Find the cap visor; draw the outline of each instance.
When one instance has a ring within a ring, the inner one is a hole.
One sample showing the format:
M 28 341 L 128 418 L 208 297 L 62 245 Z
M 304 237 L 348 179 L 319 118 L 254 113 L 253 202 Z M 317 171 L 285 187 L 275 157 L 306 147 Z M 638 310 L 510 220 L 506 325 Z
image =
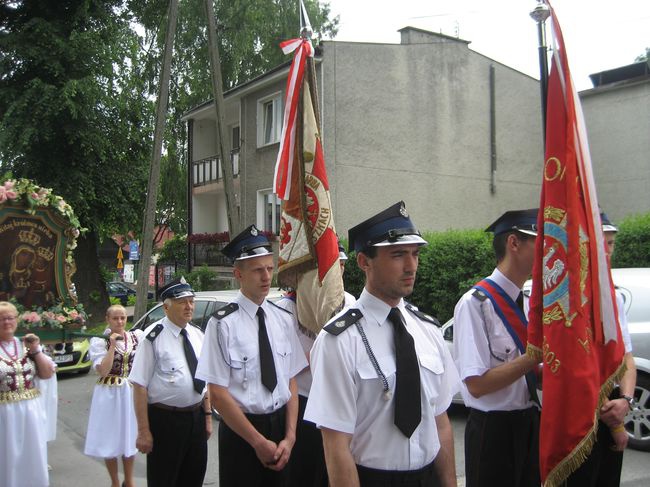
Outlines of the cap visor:
M 177 295 L 172 296 L 171 299 L 178 299 L 186 297 L 195 296 L 195 294 L 193 291 L 189 290 L 179 292 Z
M 605 224 L 603 224 L 602 227 L 603 232 L 618 232 L 618 228 L 613 225 Z
M 267 248 L 263 247 L 258 247 L 254 249 L 253 249 L 248 253 L 237 258 L 234 260 L 239 261 L 244 260 L 252 258 L 259 257 L 272 254 Z
M 392 241 L 385 240 L 374 244 L 373 247 L 379 247 L 397 245 L 413 244 L 420 245 L 426 245 L 429 243 L 418 235 L 414 234 L 406 235 L 399 236 L 396 240 Z

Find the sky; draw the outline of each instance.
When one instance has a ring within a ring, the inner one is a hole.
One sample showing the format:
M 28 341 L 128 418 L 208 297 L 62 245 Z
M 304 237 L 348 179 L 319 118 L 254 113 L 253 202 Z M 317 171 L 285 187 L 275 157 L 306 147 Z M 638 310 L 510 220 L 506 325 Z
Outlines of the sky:
M 340 15 L 339 32 L 335 39 L 341 41 L 392 43 L 400 43 L 399 29 L 408 25 L 457 37 L 471 42 L 471 49 L 538 79 L 539 74 L 537 25 L 528 14 L 537 5 L 536 0 L 423 0 L 323 0 L 330 3 L 333 16 Z M 589 74 L 630 64 L 650 46 L 650 0 L 556 0 L 552 2 L 563 33 L 573 79 L 577 90 L 592 88 Z M 550 36 L 550 27 L 547 21 L 547 35 Z

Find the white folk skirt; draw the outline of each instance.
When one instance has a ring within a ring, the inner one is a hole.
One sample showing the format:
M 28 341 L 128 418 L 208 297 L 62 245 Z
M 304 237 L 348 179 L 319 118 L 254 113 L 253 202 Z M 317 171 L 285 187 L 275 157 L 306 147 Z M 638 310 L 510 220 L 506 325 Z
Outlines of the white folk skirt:
M 45 421 L 41 398 L 34 398 L 0 405 L 0 443 L 2 452 L 0 454 L 0 486 L 5 487 L 45 487 L 49 485 L 49 480 L 47 466 L 47 446 L 45 432 L 43 426 Z
M 87 455 L 100 458 L 109 458 L 130 457 L 137 453 L 136 445 L 137 425 L 134 411 L 132 387 L 126 379 L 121 385 L 95 385 L 91 405 L 84 452 Z
M 40 398 L 44 412 L 45 426 L 45 433 L 46 441 L 49 442 L 56 440 L 58 406 L 58 387 L 56 373 L 50 379 L 44 379 L 36 378 L 36 386 L 41 392 Z

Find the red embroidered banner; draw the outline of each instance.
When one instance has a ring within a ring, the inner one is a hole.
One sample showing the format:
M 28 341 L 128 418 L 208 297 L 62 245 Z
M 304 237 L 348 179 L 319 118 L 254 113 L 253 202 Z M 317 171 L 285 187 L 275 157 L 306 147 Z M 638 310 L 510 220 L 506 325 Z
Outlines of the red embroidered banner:
M 578 96 L 572 81 L 561 30 L 554 12 L 551 7 L 551 22 L 555 44 L 548 89 L 546 149 L 539 217 L 528 332 L 528 353 L 543 361 L 543 402 L 540 433 L 540 467 L 544 486 L 558 486 L 585 461 L 595 441 L 600 407 L 611 391 L 617 378 L 622 372 L 623 345 L 615 311 L 615 296 L 607 261 L 584 122 Z

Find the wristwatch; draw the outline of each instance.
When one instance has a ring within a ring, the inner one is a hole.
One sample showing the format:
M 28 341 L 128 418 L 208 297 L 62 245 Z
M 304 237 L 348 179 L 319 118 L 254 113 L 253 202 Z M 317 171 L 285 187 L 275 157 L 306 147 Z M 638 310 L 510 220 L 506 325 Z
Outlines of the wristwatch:
M 619 398 L 623 399 L 627 401 L 629 405 L 630 411 L 633 410 L 635 403 L 634 398 L 626 395 L 621 395 L 621 397 Z

